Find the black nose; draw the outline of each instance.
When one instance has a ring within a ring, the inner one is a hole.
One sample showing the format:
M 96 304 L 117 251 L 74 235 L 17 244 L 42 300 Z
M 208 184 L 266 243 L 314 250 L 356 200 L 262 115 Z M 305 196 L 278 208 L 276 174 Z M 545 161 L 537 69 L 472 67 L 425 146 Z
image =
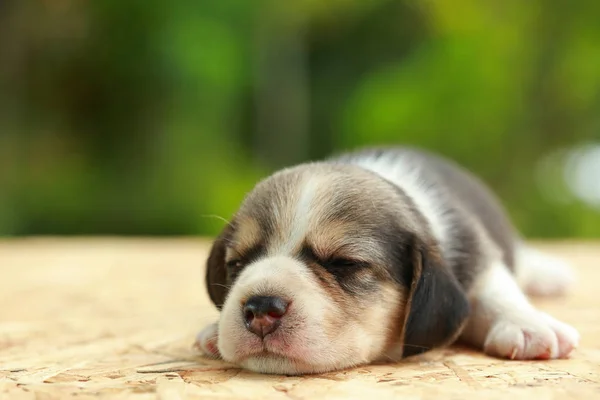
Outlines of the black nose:
M 276 330 L 279 326 L 282 318 L 287 311 L 289 303 L 279 297 L 263 296 L 253 296 L 244 304 L 243 311 L 246 327 L 251 332 L 262 338 Z

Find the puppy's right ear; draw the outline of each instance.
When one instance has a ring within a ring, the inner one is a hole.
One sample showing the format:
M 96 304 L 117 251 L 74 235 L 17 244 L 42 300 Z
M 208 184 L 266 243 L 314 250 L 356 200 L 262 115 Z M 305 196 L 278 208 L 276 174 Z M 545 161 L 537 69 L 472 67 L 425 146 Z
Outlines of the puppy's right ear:
M 225 263 L 226 249 L 226 244 L 230 237 L 233 230 L 231 224 L 228 224 L 214 241 L 206 263 L 206 277 L 205 282 L 208 293 L 211 300 L 220 311 L 228 293 L 227 280 L 227 272 Z
M 438 254 L 415 237 L 411 247 L 412 258 L 412 280 L 409 296 L 406 307 L 406 319 L 404 329 L 404 357 L 415 355 L 440 346 L 451 343 L 460 333 L 468 317 L 470 309 L 466 295 L 456 279 L 444 264 Z

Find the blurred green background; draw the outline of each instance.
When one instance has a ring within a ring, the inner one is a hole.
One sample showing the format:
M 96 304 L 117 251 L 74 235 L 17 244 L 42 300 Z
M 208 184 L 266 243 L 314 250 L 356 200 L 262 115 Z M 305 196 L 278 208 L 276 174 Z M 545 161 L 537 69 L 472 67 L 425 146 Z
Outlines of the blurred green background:
M 483 177 L 499 195 L 520 229 L 530 238 L 600 237 L 600 1 L 525 1 L 269 0 L 176 0 L 169 2 L 154 0 L 60 0 L 46 1 L 4 0 L 0 2 L 0 235 L 69 234 L 169 235 L 214 235 L 224 223 L 212 215 L 228 218 L 257 180 L 282 166 L 365 145 L 405 143 L 436 151 L 456 160 Z

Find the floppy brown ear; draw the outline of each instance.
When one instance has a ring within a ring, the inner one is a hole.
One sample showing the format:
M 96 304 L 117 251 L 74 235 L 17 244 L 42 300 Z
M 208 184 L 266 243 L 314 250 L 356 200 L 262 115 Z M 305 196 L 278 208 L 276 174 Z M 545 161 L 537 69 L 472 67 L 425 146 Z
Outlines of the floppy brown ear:
M 225 263 L 226 249 L 226 243 L 232 231 L 231 225 L 228 225 L 214 241 L 206 263 L 206 277 L 205 282 L 208 293 L 211 300 L 220 311 L 227 295 L 228 292 L 227 281 L 227 272 Z
M 440 257 L 418 240 L 412 246 L 411 253 L 413 268 L 413 272 L 405 316 L 403 357 L 419 354 L 434 348 L 445 345 L 456 339 L 465 323 L 469 313 L 469 305 L 466 295 L 457 280 L 443 263 Z

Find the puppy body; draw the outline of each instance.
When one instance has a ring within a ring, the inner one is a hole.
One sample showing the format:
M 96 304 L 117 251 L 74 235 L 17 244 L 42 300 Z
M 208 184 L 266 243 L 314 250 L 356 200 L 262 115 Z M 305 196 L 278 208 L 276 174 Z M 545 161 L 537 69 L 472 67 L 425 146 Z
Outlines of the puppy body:
M 561 263 L 525 247 L 495 198 L 479 180 L 451 162 L 417 149 L 366 149 L 317 163 L 309 163 L 280 171 L 258 184 L 214 244 L 207 265 L 207 287 L 213 302 L 221 309 L 221 320 L 199 335 L 199 344 L 206 352 L 258 372 L 295 374 L 321 372 L 387 359 L 394 360 L 448 344 L 459 338 L 495 356 L 524 359 L 566 357 L 577 343 L 577 331 L 532 308 L 516 282 L 536 293 L 555 294 L 562 290 L 570 271 Z M 253 296 L 275 296 L 290 304 L 274 331 L 262 338 L 249 331 L 242 309 Z M 548 263 L 552 267 L 540 275 L 540 265 Z

